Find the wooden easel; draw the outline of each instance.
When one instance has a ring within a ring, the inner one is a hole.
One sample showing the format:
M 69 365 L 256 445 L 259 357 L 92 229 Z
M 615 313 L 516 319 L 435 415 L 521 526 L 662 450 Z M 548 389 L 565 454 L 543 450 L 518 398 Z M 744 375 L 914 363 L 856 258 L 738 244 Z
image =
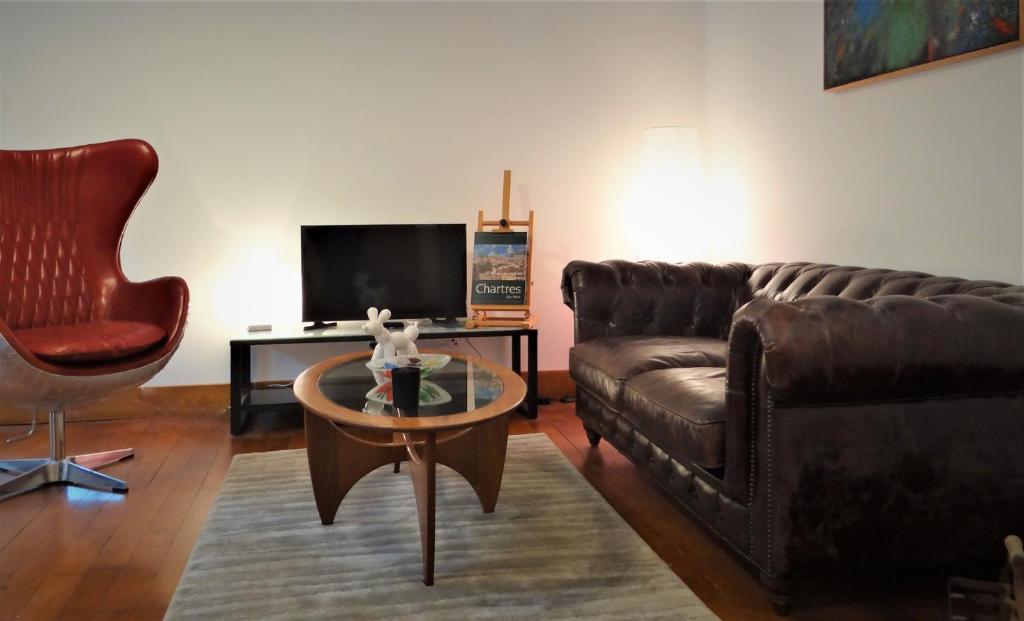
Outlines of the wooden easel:
M 484 232 L 487 227 L 492 227 L 489 232 L 498 233 L 511 233 L 516 231 L 516 227 L 525 228 L 527 235 L 527 260 L 525 301 L 523 305 L 471 305 L 473 316 L 465 324 L 465 328 L 488 327 L 511 327 L 532 328 L 535 320 L 530 311 L 530 294 L 532 286 L 532 256 L 534 213 L 531 209 L 527 220 L 517 221 L 510 220 L 511 170 L 504 170 L 503 182 L 502 214 L 500 220 L 484 220 L 484 210 L 478 211 L 478 232 Z M 488 314 L 501 312 L 501 315 Z

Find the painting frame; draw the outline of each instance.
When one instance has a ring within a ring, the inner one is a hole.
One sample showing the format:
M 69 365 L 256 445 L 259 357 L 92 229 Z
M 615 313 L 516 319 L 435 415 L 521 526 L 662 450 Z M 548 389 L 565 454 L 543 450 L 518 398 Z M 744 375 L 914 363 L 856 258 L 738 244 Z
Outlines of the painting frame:
M 885 80 L 902 77 L 923 71 L 990 55 L 1024 46 L 1024 0 L 1017 0 L 1017 26 L 1016 39 L 1006 42 L 920 63 L 897 69 L 829 86 L 829 43 L 828 39 L 829 27 L 829 6 L 833 0 L 823 0 L 823 84 L 825 92 L 834 93 L 872 84 Z

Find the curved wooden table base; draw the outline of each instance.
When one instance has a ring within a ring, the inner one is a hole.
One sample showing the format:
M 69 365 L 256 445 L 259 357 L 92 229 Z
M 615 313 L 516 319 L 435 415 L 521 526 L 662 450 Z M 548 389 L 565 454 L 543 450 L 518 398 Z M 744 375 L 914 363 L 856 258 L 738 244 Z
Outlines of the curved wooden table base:
M 436 487 L 436 464 L 442 464 L 459 473 L 473 488 L 485 513 L 493 512 L 497 503 L 505 462 L 508 432 L 508 414 L 499 416 L 456 432 L 416 431 L 390 434 L 368 431 L 335 423 L 307 410 L 305 414 L 305 428 L 308 458 L 314 495 L 322 523 L 328 525 L 333 523 L 341 502 L 352 487 L 367 474 L 384 465 L 394 464 L 397 473 L 400 461 L 408 461 L 416 499 L 421 537 L 423 565 L 423 581 L 428 586 L 433 584 L 434 571 Z

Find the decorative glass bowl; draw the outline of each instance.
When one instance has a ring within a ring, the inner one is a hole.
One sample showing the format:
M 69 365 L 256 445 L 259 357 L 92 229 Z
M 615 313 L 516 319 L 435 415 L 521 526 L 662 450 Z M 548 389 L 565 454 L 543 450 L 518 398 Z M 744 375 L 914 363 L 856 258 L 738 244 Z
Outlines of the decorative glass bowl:
M 419 368 L 421 380 L 429 377 L 441 369 L 450 362 L 452 356 L 445 354 L 418 354 L 416 355 L 404 355 L 378 359 L 366 363 L 366 367 L 372 371 L 381 374 L 387 378 L 391 378 L 391 370 L 404 367 Z

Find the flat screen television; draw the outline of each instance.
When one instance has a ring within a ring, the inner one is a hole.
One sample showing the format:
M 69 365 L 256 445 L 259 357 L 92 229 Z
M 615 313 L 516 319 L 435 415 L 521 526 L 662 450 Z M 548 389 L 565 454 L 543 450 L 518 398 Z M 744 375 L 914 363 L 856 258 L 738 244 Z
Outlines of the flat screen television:
M 396 319 L 431 318 L 455 319 L 466 315 L 466 224 L 461 224 L 400 225 L 333 225 L 301 227 L 301 264 L 303 321 L 322 322 L 365 319 L 368 307 L 389 308 Z

